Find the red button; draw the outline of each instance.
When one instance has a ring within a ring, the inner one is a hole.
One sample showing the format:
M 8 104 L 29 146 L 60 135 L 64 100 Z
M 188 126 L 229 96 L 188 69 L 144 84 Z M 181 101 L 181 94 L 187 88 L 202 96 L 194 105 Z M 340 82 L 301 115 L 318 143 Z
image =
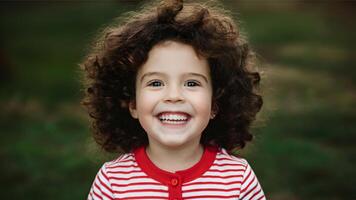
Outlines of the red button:
M 177 186 L 178 184 L 178 179 L 174 178 L 172 180 L 171 178 L 171 183 L 173 186 Z

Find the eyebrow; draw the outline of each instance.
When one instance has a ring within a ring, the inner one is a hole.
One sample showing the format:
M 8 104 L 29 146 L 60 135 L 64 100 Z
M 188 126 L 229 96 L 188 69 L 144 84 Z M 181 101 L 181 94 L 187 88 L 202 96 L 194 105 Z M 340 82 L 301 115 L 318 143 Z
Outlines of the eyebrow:
M 145 77 L 156 75 L 160 75 L 165 76 L 165 74 L 160 72 L 149 72 L 147 73 L 146 73 L 141 77 L 140 82 L 142 82 Z M 198 76 L 204 79 L 207 84 L 208 82 L 208 81 L 207 77 L 203 75 L 198 73 L 191 72 L 189 73 L 183 74 L 186 75 Z

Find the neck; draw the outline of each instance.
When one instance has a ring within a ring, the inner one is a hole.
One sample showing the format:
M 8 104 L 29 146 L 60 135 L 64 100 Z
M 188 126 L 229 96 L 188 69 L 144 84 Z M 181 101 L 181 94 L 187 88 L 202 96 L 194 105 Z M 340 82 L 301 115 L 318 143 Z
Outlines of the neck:
M 174 172 L 190 168 L 197 163 L 201 159 L 204 149 L 201 144 L 192 145 L 187 147 L 175 148 L 166 148 L 156 145 L 149 145 L 146 150 L 147 154 L 150 159 L 156 166 L 165 171 Z

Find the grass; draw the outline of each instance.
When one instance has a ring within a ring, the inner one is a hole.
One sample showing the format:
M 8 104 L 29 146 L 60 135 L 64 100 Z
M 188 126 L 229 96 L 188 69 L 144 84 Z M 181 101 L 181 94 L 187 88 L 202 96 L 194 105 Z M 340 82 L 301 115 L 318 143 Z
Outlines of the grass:
M 266 119 L 255 124 L 256 141 L 241 152 L 252 165 L 269 199 L 354 199 L 356 195 L 354 189 L 355 148 L 352 142 L 356 139 L 354 121 L 355 117 L 355 74 L 353 53 L 355 41 L 353 37 L 355 30 L 342 25 L 337 17 L 332 20 L 322 9 L 297 11 L 269 10 L 258 10 L 243 8 L 240 15 L 243 21 L 242 25 L 249 34 L 252 45 L 257 51 L 262 59 L 264 73 L 262 81 L 265 105 L 258 119 Z M 0 21 L 2 36 L 0 43 L 0 49 L 9 64 L 10 71 L 9 78 L 5 81 L 1 81 L 0 102 L 0 157 L 3 162 L 0 166 L 2 181 L 0 185 L 3 189 L 2 196 L 6 199 L 76 199 L 85 198 L 95 175 L 102 163 L 116 155 L 105 154 L 96 147 L 91 139 L 88 118 L 85 112 L 80 106 L 80 86 L 78 64 L 84 55 L 89 43 L 99 29 L 124 10 L 132 10 L 135 6 L 106 1 L 102 3 L 39 3 L 3 3 Z

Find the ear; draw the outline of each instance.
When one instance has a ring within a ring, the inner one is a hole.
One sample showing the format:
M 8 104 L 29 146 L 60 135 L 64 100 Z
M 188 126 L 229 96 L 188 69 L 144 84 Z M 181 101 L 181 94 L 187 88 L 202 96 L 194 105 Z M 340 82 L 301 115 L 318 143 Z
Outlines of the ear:
M 216 113 L 213 111 L 212 110 L 210 117 L 210 119 L 214 119 L 217 113 Z
M 136 119 L 138 118 L 136 106 L 136 102 L 133 100 L 132 99 L 129 103 L 129 110 L 132 117 Z
M 214 119 L 217 114 L 219 110 L 219 108 L 217 104 L 215 103 L 217 102 L 213 102 L 212 108 L 211 112 L 210 119 Z

